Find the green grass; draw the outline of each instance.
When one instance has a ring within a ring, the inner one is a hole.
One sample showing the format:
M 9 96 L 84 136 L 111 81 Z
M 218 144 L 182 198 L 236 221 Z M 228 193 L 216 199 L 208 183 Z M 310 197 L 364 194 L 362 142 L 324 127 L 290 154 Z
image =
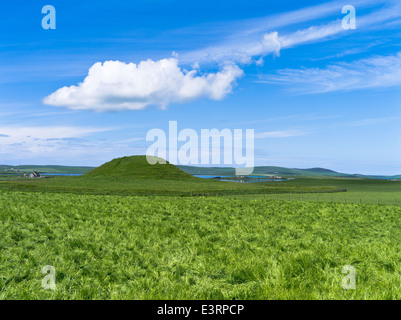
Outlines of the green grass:
M 368 179 L 333 178 L 327 178 L 311 179 L 299 178 L 297 179 L 281 182 L 283 187 L 309 187 L 313 186 L 317 188 L 329 185 L 347 190 L 347 192 L 341 193 L 311 194 L 306 194 L 302 195 L 296 194 L 288 194 L 278 196 L 278 200 L 286 200 L 307 201 L 318 202 L 316 201 L 330 202 L 374 204 L 401 205 L 401 181 L 395 181 Z M 272 195 L 267 195 L 266 199 L 277 199 L 277 197 Z
M 333 178 L 297 179 L 284 182 L 243 184 L 195 178 L 170 165 L 150 167 L 143 157 L 127 157 L 114 160 L 80 177 L 58 177 L 42 179 L 26 179 L 0 175 L 0 299 L 401 299 L 401 206 L 390 205 L 401 193 L 401 182 L 377 180 Z M 56 267 L 57 290 L 53 291 L 41 289 L 42 269 L 46 264 Z M 344 265 L 353 265 L 357 271 L 357 290 L 344 290 L 340 284 L 344 276 L 341 272 Z M 348 202 L 376 203 L 379 197 L 381 205 L 353 204 Z
M 371 204 L 390 205 L 401 206 L 401 192 L 346 192 L 344 193 L 313 193 L 300 194 L 289 193 L 285 194 L 245 195 L 245 198 L 254 199 L 265 199 L 285 201 L 301 201 L 311 202 L 342 203 L 365 204 Z M 242 196 L 238 195 L 233 197 L 241 198 Z
M 396 204 L 401 192 L 401 181 L 376 180 L 372 179 L 326 177 L 304 178 L 300 177 L 286 181 L 267 183 L 240 183 L 197 178 L 184 172 L 175 166 L 168 164 L 149 165 L 145 156 L 132 156 L 115 159 L 79 177 L 54 177 L 43 179 L 32 179 L 9 175 L 0 176 L 0 191 L 28 191 L 66 193 L 116 195 L 178 195 L 182 196 L 209 195 L 213 196 L 217 194 L 221 196 L 230 195 L 258 195 L 263 198 L 276 199 L 278 194 L 280 199 L 311 201 L 366 203 L 374 204 L 378 202 L 385 204 Z
M 401 181 L 394 181 L 367 179 L 335 178 L 297 178 L 297 179 L 276 183 L 265 183 L 264 185 L 279 185 L 284 189 L 288 187 L 299 188 L 306 188 L 314 186 L 316 188 L 330 185 L 339 189 L 346 189 L 346 192 L 301 193 L 299 192 L 257 194 L 233 195 L 239 199 L 264 199 L 290 201 L 325 202 L 329 202 L 363 204 L 375 204 L 394 205 L 401 206 Z
M 4 181 L 0 181 L 0 191 L 26 191 L 66 193 L 87 194 L 94 194 L 135 195 L 175 195 L 188 196 L 200 194 L 208 195 L 225 194 L 251 194 L 282 193 L 323 192 L 336 192 L 341 189 L 329 186 L 313 187 L 306 187 L 274 185 L 250 184 L 242 184 L 234 182 L 223 182 L 199 178 L 180 180 L 167 179 L 163 180 L 141 178 L 131 179 L 123 179 L 116 177 L 99 177 L 89 178 L 81 176 L 82 177 L 58 177 L 42 179 L 12 179 Z
M 329 185 L 347 189 L 347 191 L 352 192 L 401 192 L 401 181 L 394 181 L 375 179 L 366 179 L 344 178 L 333 178 L 324 177 L 320 178 L 298 178 L 282 182 L 279 182 L 287 186 L 301 186 L 305 187 L 312 186 L 316 187 L 321 186 L 325 186 Z
M 388 206 L 296 202 L 246 199 L 118 196 L 109 196 L 44 193 L 1 192 L 0 200 L 0 299 L 401 299 L 401 208 Z M 41 270 L 44 265 L 55 266 L 57 286 L 55 291 L 41 289 Z M 356 268 L 356 290 L 345 290 L 341 287 L 342 267 L 349 264 Z

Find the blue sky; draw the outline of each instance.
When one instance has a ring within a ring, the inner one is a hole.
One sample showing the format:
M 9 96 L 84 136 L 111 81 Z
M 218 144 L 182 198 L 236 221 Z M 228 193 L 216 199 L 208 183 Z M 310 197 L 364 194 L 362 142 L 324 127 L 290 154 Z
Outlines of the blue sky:
M 255 129 L 255 164 L 303 168 L 324 167 L 343 172 L 370 174 L 401 174 L 401 92 L 401 5 L 400 1 L 360 0 L 323 2 L 319 1 L 197 1 L 156 0 L 138 1 L 26 1 L 5 1 L 1 2 L 0 37 L 0 164 L 40 164 L 99 165 L 116 157 L 135 154 L 144 154 L 150 143 L 145 141 L 146 133 L 153 128 L 168 129 L 168 121 L 177 120 L 179 129 Z M 41 25 L 43 5 L 53 5 L 56 9 L 56 30 L 44 30 Z M 356 7 L 356 29 L 343 29 L 341 23 L 344 16 L 341 11 L 344 4 Z

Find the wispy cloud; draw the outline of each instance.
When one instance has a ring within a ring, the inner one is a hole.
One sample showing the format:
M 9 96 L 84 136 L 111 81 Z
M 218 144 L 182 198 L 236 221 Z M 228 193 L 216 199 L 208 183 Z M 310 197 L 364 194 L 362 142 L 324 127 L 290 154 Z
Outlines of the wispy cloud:
M 144 154 L 145 149 L 137 146 L 133 146 L 131 142 L 142 140 L 142 138 L 134 138 L 123 141 L 114 140 L 110 141 L 106 139 L 92 138 L 98 133 L 114 130 L 114 128 L 71 127 L 59 126 L 37 127 L 24 127 L 12 126 L 6 127 L 0 126 L 0 151 L 1 157 L 0 162 L 7 163 L 11 161 L 15 164 L 35 164 L 43 163 L 43 159 L 46 159 L 46 164 L 94 165 L 98 165 L 113 158 L 129 154 Z
M 38 140 L 54 139 L 71 138 L 76 138 L 86 136 L 94 133 L 103 132 L 111 130 L 111 128 L 98 128 L 84 127 L 62 126 L 51 126 L 31 127 L 9 126 L 0 126 L 0 134 L 6 135 L 10 138 L 10 142 L 19 142 L 28 141 L 25 139 Z
M 138 64 L 115 61 L 98 62 L 91 67 L 86 78 L 80 84 L 58 89 L 43 100 L 45 104 L 79 110 L 111 111 L 132 110 L 140 110 L 152 105 L 164 108 L 171 104 L 188 102 L 201 98 L 220 100 L 230 93 L 236 80 L 244 74 L 239 66 L 251 63 L 262 64 L 265 56 L 271 54 L 279 56 L 281 50 L 313 42 L 324 41 L 341 34 L 349 34 L 350 30 L 345 30 L 342 26 L 341 1 L 334 1 L 329 3 L 281 14 L 271 17 L 243 23 L 246 27 L 240 32 L 228 36 L 218 45 L 179 54 L 174 52 L 172 58 L 155 61 L 149 59 L 142 61 Z M 332 66 L 325 70 L 317 69 L 285 70 L 279 71 L 278 75 L 267 77 L 264 82 L 287 82 L 290 78 L 295 76 L 294 82 L 302 84 L 309 75 L 319 84 L 317 92 L 330 91 L 332 87 L 341 89 L 341 85 L 329 83 L 334 76 L 336 81 L 344 75 L 348 79 L 351 72 L 346 73 L 348 66 Z M 401 4 L 397 2 L 378 0 L 355 0 L 353 4 L 364 7 L 386 3 L 386 7 L 378 8 L 374 13 L 358 16 L 358 26 L 365 30 L 371 28 L 382 28 L 384 22 L 388 22 L 401 16 Z M 199 72 L 200 64 L 219 64 L 219 72 Z M 295 31 L 288 31 L 289 26 L 298 23 L 307 23 L 307 27 L 304 26 Z M 342 81 L 343 87 L 354 88 L 356 81 Z M 180 63 L 185 65 L 192 64 L 192 70 L 188 71 L 180 67 Z M 332 17 L 331 21 L 324 24 L 319 23 L 323 17 Z M 388 84 L 396 81 L 392 79 L 379 79 Z M 366 61 L 366 65 L 378 63 L 377 68 L 381 61 Z M 279 27 L 285 28 L 283 33 L 277 31 Z M 366 82 L 364 87 L 375 86 Z M 376 72 L 371 67 L 372 73 Z
M 238 32 L 228 36 L 217 45 L 182 53 L 180 60 L 184 63 L 194 63 L 199 64 L 204 63 L 229 61 L 244 64 L 261 61 L 260 57 L 272 54 L 279 55 L 281 50 L 313 42 L 328 40 L 335 36 L 348 35 L 350 31 L 342 28 L 342 18 L 341 9 L 344 3 L 340 1 L 334 1 L 325 4 L 314 6 L 263 18 L 238 23 L 232 28 Z M 401 17 L 401 4 L 395 1 L 369 0 L 356 1 L 352 4 L 359 9 L 386 4 L 384 8 L 378 8 L 372 13 L 358 16 L 358 27 L 355 31 L 373 29 L 383 29 L 387 23 Z M 312 24 L 315 20 L 333 16 L 333 20 L 325 24 Z M 286 31 L 290 26 L 303 23 L 310 26 L 293 31 Z M 279 32 L 280 28 L 285 30 Z
M 263 132 L 255 134 L 255 138 L 259 139 L 266 138 L 282 138 L 297 137 L 307 135 L 308 133 L 304 131 L 296 130 L 284 130 L 282 131 L 273 131 Z
M 401 52 L 395 55 L 387 56 L 378 56 L 366 59 L 359 60 L 349 63 L 340 63 L 323 68 L 282 69 L 275 74 L 263 76 L 259 82 L 286 84 L 292 92 L 299 93 L 322 93 L 336 91 L 346 91 L 358 89 L 364 89 L 376 87 L 389 87 L 401 85 Z
M 379 117 L 377 118 L 372 118 L 362 119 L 354 121 L 349 122 L 345 122 L 341 125 L 346 126 L 354 127 L 363 126 L 373 126 L 373 125 L 385 123 L 390 121 L 398 119 L 399 118 L 393 117 Z
M 31 157 L 37 155 L 58 154 L 56 153 L 65 154 L 66 149 L 61 148 L 67 144 L 76 143 L 76 139 L 88 136 L 92 134 L 106 131 L 109 129 L 97 128 L 71 127 L 56 126 L 42 127 L 26 127 L 10 126 L 8 127 L 0 126 L 0 133 L 2 138 L 0 140 L 0 152 L 3 158 L 7 158 L 7 154 L 17 154 L 22 157 Z

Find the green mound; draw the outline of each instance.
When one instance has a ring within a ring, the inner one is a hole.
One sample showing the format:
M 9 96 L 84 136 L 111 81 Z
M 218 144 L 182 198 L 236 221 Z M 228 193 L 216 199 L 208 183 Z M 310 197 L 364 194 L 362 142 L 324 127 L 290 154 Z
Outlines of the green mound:
M 86 173 L 83 177 L 89 178 L 96 177 L 107 177 L 123 179 L 123 178 L 132 179 L 136 178 L 139 179 L 168 179 L 172 180 L 193 179 L 198 179 L 184 172 L 175 166 L 167 162 L 164 164 L 157 163 L 153 165 L 148 163 L 146 156 L 130 156 L 128 157 L 116 158 Z

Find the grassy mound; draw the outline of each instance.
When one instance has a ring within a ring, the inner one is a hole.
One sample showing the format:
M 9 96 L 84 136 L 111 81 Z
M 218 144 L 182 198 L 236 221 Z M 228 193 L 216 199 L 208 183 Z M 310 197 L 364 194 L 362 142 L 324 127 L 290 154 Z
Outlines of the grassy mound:
M 145 156 L 130 156 L 128 157 L 116 158 L 86 173 L 83 177 L 102 177 L 106 178 L 109 177 L 123 179 L 125 178 L 130 179 L 136 178 L 141 179 L 156 179 L 179 180 L 198 179 L 174 166 L 166 161 L 166 164 L 160 164 L 158 163 L 153 165 L 149 164 Z

